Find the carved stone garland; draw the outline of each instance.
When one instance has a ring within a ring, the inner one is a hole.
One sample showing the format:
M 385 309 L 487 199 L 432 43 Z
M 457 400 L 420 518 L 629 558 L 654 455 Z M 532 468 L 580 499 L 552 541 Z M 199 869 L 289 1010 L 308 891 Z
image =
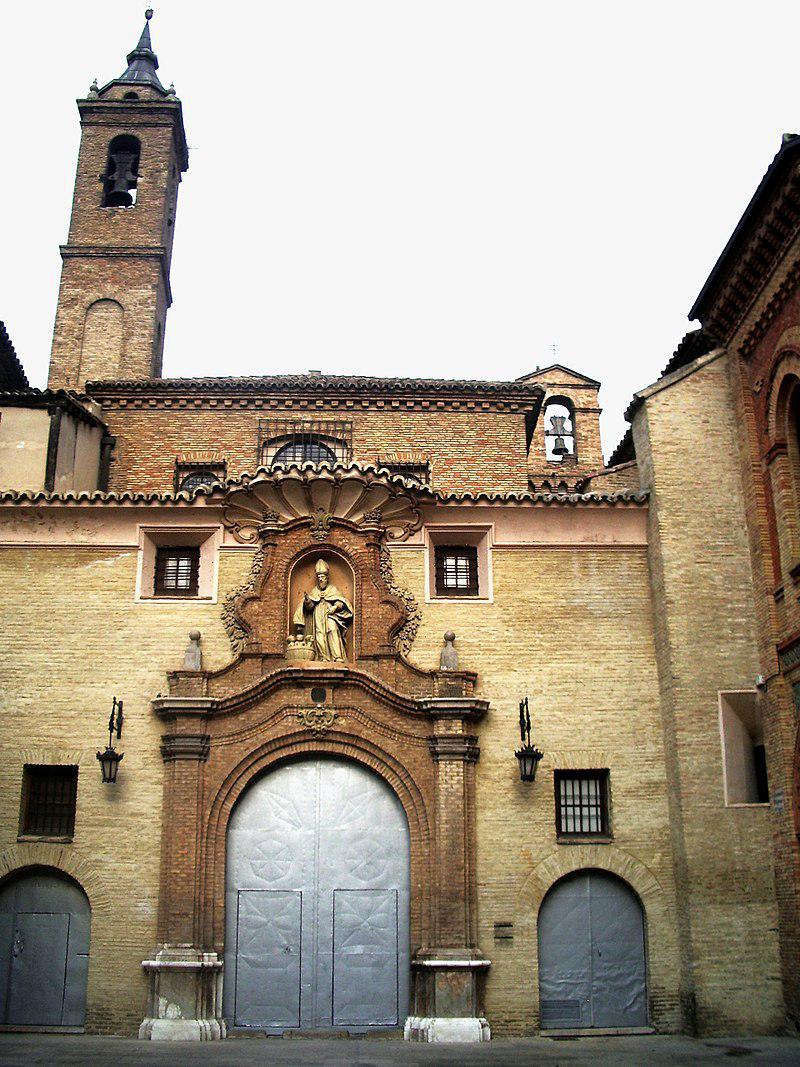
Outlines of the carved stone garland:
M 412 593 L 398 585 L 394 576 L 390 553 L 386 546 L 382 544 L 379 550 L 379 561 L 380 573 L 390 592 L 403 601 L 407 611 L 406 620 L 394 636 L 393 643 L 396 650 L 406 657 L 408 656 L 418 631 L 422 618 L 422 614 L 418 604 Z
M 244 648 L 248 636 L 248 632 L 239 614 L 238 605 L 241 599 L 247 594 L 253 591 L 265 560 L 266 546 L 262 544 L 254 554 L 249 574 L 244 583 L 226 597 L 221 614 L 222 623 L 228 635 L 234 655 L 238 655 Z

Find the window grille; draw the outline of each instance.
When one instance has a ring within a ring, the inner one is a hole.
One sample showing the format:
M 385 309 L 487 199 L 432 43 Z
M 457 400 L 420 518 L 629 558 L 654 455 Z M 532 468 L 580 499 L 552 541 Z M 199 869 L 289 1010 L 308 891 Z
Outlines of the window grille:
M 179 490 L 190 492 L 201 486 L 210 488 L 220 484 L 220 476 L 217 472 L 210 470 L 197 470 L 184 475 L 181 479 L 179 485 Z
M 262 465 L 313 463 L 350 463 L 352 456 L 352 422 L 343 420 L 313 419 L 302 420 L 280 418 L 259 420 L 258 462 Z
M 479 590 L 477 548 L 473 546 L 459 546 L 435 545 L 435 577 L 436 595 L 441 596 L 477 596 Z
M 21 832 L 26 835 L 54 837 L 72 837 L 74 833 L 78 770 L 76 766 L 25 765 L 23 773 L 23 786 Z
M 609 835 L 608 805 L 608 771 L 573 771 L 563 772 L 555 771 L 556 826 L 558 835 Z
M 156 557 L 154 589 L 155 595 L 180 596 L 194 596 L 198 594 L 199 578 L 199 558 L 200 550 L 198 546 L 177 547 L 173 546 L 162 546 L 157 548 Z
M 430 471 L 428 463 L 421 464 L 411 463 L 392 463 L 385 465 L 393 475 L 398 475 L 415 481 L 423 485 L 428 485 L 430 478 Z
M 428 485 L 430 481 L 430 474 L 431 466 L 429 458 L 425 453 L 411 450 L 398 450 L 384 453 L 378 456 L 378 465 L 387 469 L 394 475 L 398 475 L 415 481 L 423 485 Z

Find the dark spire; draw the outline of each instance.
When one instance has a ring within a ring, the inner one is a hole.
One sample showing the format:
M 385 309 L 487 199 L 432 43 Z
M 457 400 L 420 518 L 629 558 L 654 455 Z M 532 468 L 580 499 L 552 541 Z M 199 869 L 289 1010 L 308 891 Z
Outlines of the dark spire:
M 142 84 L 149 84 L 164 92 L 163 88 L 156 73 L 158 66 L 158 59 L 152 48 L 150 33 L 149 22 L 153 14 L 153 8 L 148 8 L 145 13 L 146 22 L 137 46 L 127 57 L 128 67 L 118 80 L 122 82 L 130 82 Z

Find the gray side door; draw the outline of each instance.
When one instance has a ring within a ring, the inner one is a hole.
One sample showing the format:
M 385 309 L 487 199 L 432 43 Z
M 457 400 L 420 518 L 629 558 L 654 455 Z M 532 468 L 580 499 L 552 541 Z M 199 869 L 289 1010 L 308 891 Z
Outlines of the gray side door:
M 84 1024 L 88 970 L 90 923 L 90 907 L 86 896 L 77 886 L 55 874 L 33 871 L 19 876 L 6 883 L 0 893 L 0 1022 L 6 1025 L 18 1025 L 80 1027 Z
M 378 776 L 354 762 L 322 759 L 289 763 L 252 785 L 231 816 L 227 843 L 226 936 L 224 994 L 225 1012 L 230 1024 L 266 1030 L 345 1028 L 360 1030 L 401 1024 L 407 1014 L 409 977 L 409 841 L 407 821 L 398 799 Z
M 598 870 L 587 870 L 565 878 L 550 891 L 540 909 L 538 928 L 541 1028 L 577 1028 L 638 1027 L 647 1025 L 646 971 L 643 912 L 637 897 L 622 880 Z

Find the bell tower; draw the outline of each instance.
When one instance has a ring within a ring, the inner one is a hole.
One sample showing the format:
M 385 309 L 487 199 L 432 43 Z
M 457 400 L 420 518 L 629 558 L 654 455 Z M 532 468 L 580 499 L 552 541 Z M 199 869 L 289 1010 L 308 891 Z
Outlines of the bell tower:
M 158 61 L 152 47 L 150 33 L 151 8 L 147 10 L 145 27 L 122 75 L 99 89 L 94 81 L 86 98 L 77 100 L 82 130 L 68 241 L 61 249 L 63 264 L 53 340 L 48 384 L 52 388 L 83 388 L 87 381 L 118 378 L 145 379 L 161 376 L 166 313 L 171 303 L 169 276 L 179 182 L 189 163 L 181 106 L 173 86 L 165 90 L 157 75 Z

